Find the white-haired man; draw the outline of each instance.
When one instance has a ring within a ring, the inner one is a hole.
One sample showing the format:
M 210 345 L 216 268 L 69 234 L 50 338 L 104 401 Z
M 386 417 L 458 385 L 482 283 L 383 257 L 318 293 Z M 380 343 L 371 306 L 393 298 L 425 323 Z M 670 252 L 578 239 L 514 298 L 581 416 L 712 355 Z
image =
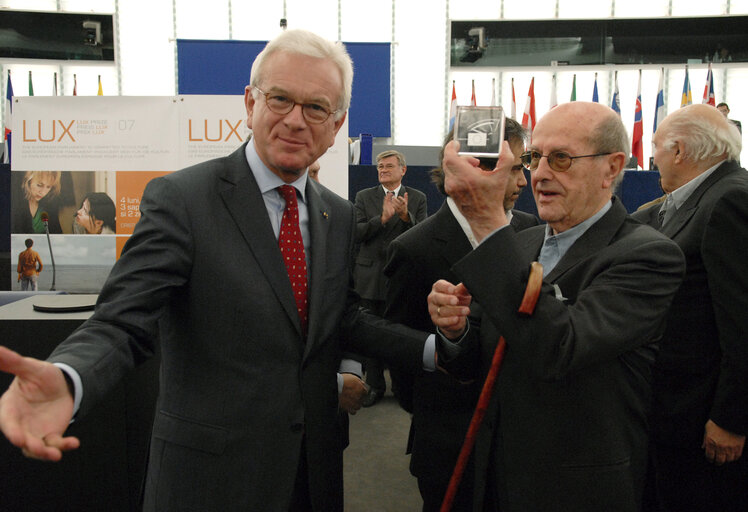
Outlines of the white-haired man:
M 748 511 L 748 462 L 743 452 L 748 425 L 748 272 L 744 266 L 748 249 L 748 174 L 737 162 L 741 148 L 741 138 L 736 127 L 710 105 L 696 104 L 679 109 L 664 119 L 654 136 L 654 160 L 661 172 L 662 188 L 669 193 L 664 203 L 638 212 L 633 216 L 656 227 L 680 246 L 686 257 L 686 274 L 668 315 L 667 328 L 655 366 L 654 377 L 653 439 L 656 483 L 659 499 L 667 510 L 690 511 Z
M 152 435 L 144 501 L 146 511 L 186 510 L 343 511 L 342 438 L 338 416 L 338 364 L 343 336 L 383 349 L 391 338 L 394 353 L 407 350 L 408 343 L 376 331 L 373 318 L 363 318 L 351 288 L 350 258 L 355 227 L 353 205 L 307 177 L 306 169 L 331 146 L 345 118 L 351 95 L 352 63 L 343 46 L 302 30 L 286 31 L 267 45 L 254 62 L 245 102 L 252 139 L 232 154 L 152 181 L 142 196 L 140 221 L 102 291 L 93 317 L 54 351 L 47 363 L 25 358 L 0 348 L 0 368 L 17 376 L 0 401 L 0 427 L 9 440 L 31 457 L 58 461 L 64 451 L 78 448 L 79 440 L 62 436 L 76 409 L 81 420 L 131 368 L 153 354 L 158 340 L 162 356 L 159 397 Z M 406 357 L 420 365 L 423 355 L 416 345 Z M 363 398 L 364 384 L 359 382 L 359 398 Z

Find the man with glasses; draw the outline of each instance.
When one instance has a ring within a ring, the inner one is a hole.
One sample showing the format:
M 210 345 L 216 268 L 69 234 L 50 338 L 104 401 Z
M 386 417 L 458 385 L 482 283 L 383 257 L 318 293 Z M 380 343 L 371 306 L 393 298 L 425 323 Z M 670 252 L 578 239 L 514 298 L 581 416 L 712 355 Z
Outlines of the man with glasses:
M 631 219 L 612 191 L 620 179 L 628 147 L 626 132 L 615 111 L 597 103 L 572 102 L 555 107 L 537 123 L 530 147 L 521 158 L 532 172 L 531 184 L 540 216 L 547 224 L 515 233 L 496 198 L 502 197 L 513 159 L 505 143 L 496 169 L 489 173 L 475 167 L 475 160 L 459 156 L 452 145 L 445 152 L 446 189 L 467 219 L 480 245 L 453 266 L 458 286 L 443 280 L 435 283 L 428 300 L 430 314 L 443 335 L 438 347 L 439 365 L 465 381 L 484 376 L 500 336 L 506 339 L 506 352 L 485 419 L 475 447 L 477 510 L 528 511 L 639 511 L 647 459 L 647 418 L 650 399 L 650 376 L 657 343 L 663 331 L 665 313 L 681 281 L 684 257 L 677 246 L 654 230 Z M 543 284 L 532 316 L 517 314 L 534 259 L 543 264 Z M 465 321 L 472 308 L 481 311 L 480 323 Z
M 154 353 L 157 340 L 161 351 L 160 389 L 151 441 L 144 501 L 146 511 L 189 510 L 214 511 L 343 511 L 342 454 L 343 437 L 337 415 L 339 387 L 346 391 L 342 377 L 336 377 L 342 341 L 368 345 L 422 366 L 423 347 L 396 338 L 408 329 L 376 329 L 383 321 L 361 314 L 351 285 L 351 255 L 355 225 L 353 205 L 307 177 L 306 169 L 332 145 L 351 101 L 352 63 L 343 46 L 305 31 L 288 30 L 269 43 L 254 62 L 244 101 L 253 138 L 231 155 L 150 181 L 142 197 L 141 217 L 101 293 L 93 316 L 54 351 L 48 362 L 36 361 L 0 347 L 0 368 L 17 376 L 0 401 L 0 427 L 11 442 L 32 457 L 54 461 L 86 441 L 62 436 L 74 413 L 80 422 L 128 371 Z M 360 400 L 365 390 L 362 384 L 353 390 Z
M 354 280 L 355 288 L 362 300 L 362 306 L 381 316 L 384 311 L 385 290 L 387 282 L 383 270 L 386 261 L 387 249 L 391 241 L 427 217 L 427 203 L 425 193 L 401 183 L 407 169 L 404 154 L 394 150 L 388 150 L 376 155 L 377 174 L 380 185 L 359 191 L 355 198 L 356 222 L 356 241 L 359 246 L 354 268 Z M 364 407 L 373 406 L 382 399 L 386 390 L 383 362 L 376 359 L 366 359 L 364 365 L 369 392 L 363 402 Z

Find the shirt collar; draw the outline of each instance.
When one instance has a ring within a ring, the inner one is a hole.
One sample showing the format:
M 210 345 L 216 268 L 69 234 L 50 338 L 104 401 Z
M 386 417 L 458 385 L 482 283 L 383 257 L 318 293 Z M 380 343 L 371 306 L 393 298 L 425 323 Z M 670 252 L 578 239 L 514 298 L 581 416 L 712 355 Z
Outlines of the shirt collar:
M 247 161 L 262 194 L 286 184 L 279 176 L 274 173 L 266 166 L 257 153 L 254 143 L 254 137 L 246 145 L 245 152 Z M 289 184 L 296 188 L 300 195 L 302 200 L 306 203 L 306 199 L 305 195 L 308 173 L 304 172 L 301 177 Z
M 725 160 L 722 160 L 685 184 L 673 191 L 669 195 L 672 200 L 672 204 L 678 209 L 682 206 L 699 185 L 705 181 Z
M 609 200 L 598 212 L 584 221 L 561 233 L 554 235 L 551 227 L 548 223 L 546 227 L 546 232 L 545 239 L 554 238 L 565 247 L 568 248 L 594 224 L 612 207 L 612 200 Z
M 402 184 L 398 185 L 394 190 L 391 191 L 393 192 L 395 196 L 398 196 L 400 190 L 402 186 Z M 381 185 L 386 195 L 390 190 L 388 189 L 383 185 Z

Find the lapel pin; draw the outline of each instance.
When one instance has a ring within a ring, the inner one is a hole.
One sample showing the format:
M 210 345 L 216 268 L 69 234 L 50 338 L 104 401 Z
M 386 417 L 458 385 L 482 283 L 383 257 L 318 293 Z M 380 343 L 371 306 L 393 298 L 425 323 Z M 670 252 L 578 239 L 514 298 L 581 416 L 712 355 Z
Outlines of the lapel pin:
M 325 211 L 323 211 L 321 212 L 324 218 L 327 219 L 328 219 L 329 216 L 327 212 Z

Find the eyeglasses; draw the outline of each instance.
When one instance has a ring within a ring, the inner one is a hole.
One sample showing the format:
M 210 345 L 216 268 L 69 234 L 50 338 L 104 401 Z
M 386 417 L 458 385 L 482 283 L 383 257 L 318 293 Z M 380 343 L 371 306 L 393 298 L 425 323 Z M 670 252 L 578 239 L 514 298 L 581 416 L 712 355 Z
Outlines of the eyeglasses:
M 297 104 L 301 105 L 302 109 L 302 113 L 306 121 L 312 124 L 319 124 L 323 123 L 332 115 L 338 112 L 339 110 L 331 111 L 321 105 L 314 103 L 297 103 L 296 101 L 280 94 L 266 93 L 256 86 L 252 86 L 257 90 L 265 97 L 266 103 L 269 109 L 276 114 L 283 115 L 290 113 Z
M 549 165 L 552 170 L 559 172 L 564 172 L 568 170 L 572 164 L 574 159 L 602 156 L 612 154 L 611 152 L 607 152 L 587 155 L 572 156 L 565 152 L 559 151 L 552 151 L 547 155 L 543 155 L 537 151 L 527 151 L 520 156 L 523 165 L 533 172 L 538 168 L 541 158 L 546 157 Z

